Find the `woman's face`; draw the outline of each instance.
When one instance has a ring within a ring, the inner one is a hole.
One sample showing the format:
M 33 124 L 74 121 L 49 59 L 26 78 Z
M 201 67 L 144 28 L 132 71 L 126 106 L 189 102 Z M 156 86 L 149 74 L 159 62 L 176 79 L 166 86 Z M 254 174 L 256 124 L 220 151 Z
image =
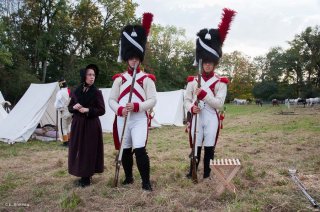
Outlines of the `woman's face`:
M 131 68 L 135 68 L 134 67 L 137 62 L 139 64 L 140 63 L 140 59 L 135 57 L 131 58 L 128 60 L 128 64 Z
M 204 63 L 203 64 L 203 70 L 207 73 L 209 73 L 213 71 L 214 69 L 214 63 L 212 62 L 206 62 Z
M 88 69 L 86 73 L 86 84 L 91 85 L 94 83 L 95 79 L 95 73 L 93 69 Z

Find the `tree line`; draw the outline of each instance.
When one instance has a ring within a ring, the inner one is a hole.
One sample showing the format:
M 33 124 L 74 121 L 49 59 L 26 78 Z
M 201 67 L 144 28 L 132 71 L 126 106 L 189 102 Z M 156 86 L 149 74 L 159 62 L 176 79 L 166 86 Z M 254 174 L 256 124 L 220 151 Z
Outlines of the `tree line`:
M 100 69 L 100 74 L 96 81 L 97 87 L 110 87 L 112 83 L 112 76 L 124 70 L 127 65 L 117 63 L 120 30 L 127 24 L 140 23 L 142 18 L 134 16 L 138 5 L 132 1 L 112 0 L 82 0 L 78 1 L 68 0 L 0 0 L 0 89 L 7 99 L 16 103 L 31 83 L 52 82 L 64 77 L 72 87 L 79 84 L 79 69 L 90 63 L 96 63 Z M 314 26 L 306 29 L 289 42 L 289 49 L 278 47 L 271 48 L 269 52 L 263 56 L 251 58 L 238 51 L 224 54 L 217 70 L 219 74 L 228 76 L 230 80 L 228 91 L 227 101 L 237 98 L 244 98 L 248 99 L 259 98 L 269 100 L 274 98 L 309 97 L 320 96 L 320 35 L 319 26 Z M 153 24 L 147 47 L 147 52 L 143 66 L 145 71 L 157 75 L 157 91 L 164 91 L 180 89 L 185 88 L 187 75 L 196 75 L 198 68 L 192 66 L 195 49 L 194 41 L 187 39 L 185 30 L 174 26 L 165 26 Z
M 280 47 L 273 47 L 264 55 L 251 58 L 237 51 L 224 55 L 218 69 L 225 75 L 229 76 L 231 82 L 229 85 L 227 98 L 229 102 L 235 98 L 250 99 L 258 98 L 269 101 L 273 99 L 278 99 L 283 100 L 287 98 L 308 98 L 320 96 L 320 33 L 319 26 L 307 27 L 302 33 L 295 35 L 294 40 L 288 41 L 289 46 L 286 50 Z

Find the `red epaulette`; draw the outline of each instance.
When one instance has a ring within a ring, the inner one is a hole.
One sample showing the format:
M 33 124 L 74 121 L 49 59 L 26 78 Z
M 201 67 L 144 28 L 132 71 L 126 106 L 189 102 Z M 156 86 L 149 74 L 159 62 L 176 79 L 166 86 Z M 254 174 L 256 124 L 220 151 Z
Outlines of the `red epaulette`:
M 222 82 L 226 84 L 230 83 L 229 82 L 229 79 L 226 77 L 220 77 L 220 82 Z
M 147 74 L 148 78 L 152 79 L 155 83 L 156 81 L 156 76 L 152 74 Z
M 117 73 L 119 74 L 115 74 L 112 78 L 112 80 L 114 80 L 119 77 L 121 77 L 122 73 Z
M 188 76 L 187 78 L 187 82 L 190 82 L 194 80 L 195 78 L 195 76 Z

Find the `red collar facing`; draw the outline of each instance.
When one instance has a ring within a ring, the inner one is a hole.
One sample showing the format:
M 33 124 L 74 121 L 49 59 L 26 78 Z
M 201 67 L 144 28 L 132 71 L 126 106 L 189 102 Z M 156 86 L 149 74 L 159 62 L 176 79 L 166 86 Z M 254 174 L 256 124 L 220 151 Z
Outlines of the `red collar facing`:
M 214 76 L 214 71 L 207 73 L 203 71 L 202 76 L 202 78 L 206 81 L 207 81 Z
M 128 65 L 127 71 L 132 77 L 133 74 L 133 69 L 131 69 Z M 140 67 L 137 68 L 137 73 L 141 72 L 140 71 Z

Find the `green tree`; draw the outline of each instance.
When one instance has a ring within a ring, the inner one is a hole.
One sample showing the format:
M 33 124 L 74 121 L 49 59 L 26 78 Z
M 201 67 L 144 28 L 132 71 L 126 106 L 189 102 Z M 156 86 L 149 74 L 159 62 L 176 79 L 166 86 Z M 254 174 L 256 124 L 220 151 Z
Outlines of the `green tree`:
M 182 89 L 186 84 L 186 79 L 188 75 L 195 75 L 196 73 L 195 69 L 192 65 L 194 58 L 194 46 L 192 42 L 186 39 L 185 30 L 172 26 L 167 26 L 153 25 L 149 42 L 149 52 L 147 52 L 146 63 L 147 66 L 152 68 L 157 78 L 157 89 L 160 91 L 166 91 L 171 90 Z
M 308 27 L 306 30 L 296 37 L 297 40 L 302 40 L 306 44 L 302 46 L 302 50 L 304 54 L 304 59 L 310 62 L 308 63 L 307 67 L 308 75 L 308 80 L 310 84 L 314 84 L 316 88 L 320 88 L 320 30 L 319 26 L 315 26 L 314 28 Z M 311 80 L 313 74 L 314 78 L 312 79 Z
M 251 99 L 253 98 L 252 94 L 252 90 L 255 83 L 258 70 L 254 64 L 251 61 L 249 57 L 237 51 L 235 51 L 229 54 L 224 54 L 219 64 L 217 71 L 228 77 L 230 81 L 228 88 L 227 101 L 231 101 L 235 98 Z

